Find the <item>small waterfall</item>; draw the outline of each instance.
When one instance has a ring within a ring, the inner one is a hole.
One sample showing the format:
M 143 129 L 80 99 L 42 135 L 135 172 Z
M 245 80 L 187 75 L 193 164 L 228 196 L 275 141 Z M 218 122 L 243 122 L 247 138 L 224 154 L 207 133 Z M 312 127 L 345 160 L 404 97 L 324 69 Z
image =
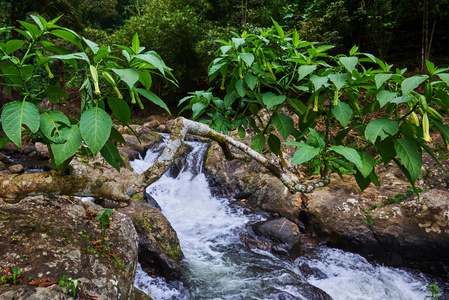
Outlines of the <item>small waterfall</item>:
M 259 249 L 249 249 L 241 243 L 240 235 L 246 231 L 245 226 L 248 222 L 262 220 L 259 215 L 245 215 L 240 208 L 230 205 L 231 199 L 216 198 L 211 194 L 205 175 L 201 172 L 202 158 L 207 150 L 207 144 L 199 142 L 187 142 L 193 149 L 188 155 L 186 165 L 175 179 L 166 175 L 147 188 L 147 192 L 156 199 L 177 233 L 185 256 L 183 263 L 186 275 L 185 281 L 167 283 L 162 279 L 148 276 L 139 266 L 135 286 L 148 293 L 155 299 L 304 299 L 313 299 L 314 285 L 325 291 L 334 299 L 369 299 L 422 300 L 429 294 L 426 288 L 427 280 L 418 273 L 414 274 L 398 269 L 374 265 L 358 255 L 322 246 L 315 248 L 295 261 L 288 260 Z M 144 172 L 157 158 L 157 154 L 149 151 L 143 160 L 136 160 L 130 163 L 136 172 Z

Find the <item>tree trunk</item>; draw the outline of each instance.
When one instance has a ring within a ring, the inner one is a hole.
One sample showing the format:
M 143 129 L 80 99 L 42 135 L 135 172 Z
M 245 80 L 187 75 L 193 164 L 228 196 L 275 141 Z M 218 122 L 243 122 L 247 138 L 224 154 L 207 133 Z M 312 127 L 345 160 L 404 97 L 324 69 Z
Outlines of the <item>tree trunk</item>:
M 187 148 L 184 143 L 185 135 L 190 134 L 207 138 L 217 142 L 226 149 L 228 145 L 233 146 L 244 152 L 248 156 L 234 156 L 229 149 L 224 151 L 227 159 L 254 159 L 280 180 L 292 193 L 301 192 L 312 192 L 316 187 L 320 187 L 329 183 L 329 178 L 325 177 L 312 183 L 305 184 L 301 183 L 295 174 L 281 169 L 269 162 L 269 160 L 245 144 L 211 129 L 206 125 L 180 117 L 171 122 L 171 133 L 169 141 L 156 161 L 150 168 L 140 175 L 124 180 L 116 180 L 93 170 L 85 174 L 73 175 L 59 175 L 55 171 L 17 175 L 0 175 L 0 197 L 9 202 L 15 203 L 27 196 L 44 194 L 53 195 L 89 196 L 100 199 L 107 199 L 120 202 L 129 201 L 134 194 L 143 192 L 147 186 L 158 180 L 173 165 L 175 161 Z

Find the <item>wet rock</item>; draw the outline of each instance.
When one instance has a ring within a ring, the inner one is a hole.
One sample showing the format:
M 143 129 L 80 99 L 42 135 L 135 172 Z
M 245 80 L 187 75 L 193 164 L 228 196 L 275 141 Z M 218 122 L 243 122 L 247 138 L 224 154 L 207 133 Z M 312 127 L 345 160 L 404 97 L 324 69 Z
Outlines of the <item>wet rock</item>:
M 11 173 L 16 174 L 23 173 L 24 171 L 24 166 L 20 164 L 14 164 L 16 165 L 9 166 L 8 169 Z
M 31 152 L 35 151 L 35 146 L 33 144 L 29 144 L 23 148 L 23 154 L 30 155 Z
M 300 244 L 301 240 L 298 226 L 294 223 L 284 218 L 277 219 L 271 220 L 256 224 L 253 227 L 255 233 L 259 235 L 267 238 L 274 241 L 279 242 L 286 246 L 280 245 L 273 246 L 272 251 L 275 253 L 283 255 L 288 255 L 293 259 L 297 258 L 300 254 Z
M 385 250 L 388 259 L 390 264 L 401 265 L 403 261 L 431 261 L 438 260 L 449 265 L 449 192 L 445 190 L 431 190 L 420 194 L 420 199 L 415 198 L 375 209 L 371 213 L 371 217 L 373 221 L 372 230 L 376 238 Z
M 161 208 L 155 199 L 149 194 L 145 191 L 144 194 L 144 200 L 151 206 L 156 208 L 161 211 L 162 210 Z
M 139 152 L 135 150 L 127 148 L 128 147 L 117 147 L 121 156 L 126 157 L 127 157 L 127 159 L 131 161 L 139 158 Z
M 37 154 L 38 157 L 42 159 L 49 159 L 50 157 L 47 146 L 45 144 L 38 142 L 36 142 L 35 145 L 35 150 Z
M 80 299 L 86 299 L 88 294 L 97 296 L 101 299 L 133 299 L 134 283 L 134 278 L 137 266 L 138 243 L 137 234 L 131 220 L 119 212 L 114 212 L 111 218 L 111 228 L 104 230 L 96 223 L 94 219 L 101 208 L 93 203 L 83 203 L 76 199 L 69 201 L 64 197 L 50 197 L 37 196 L 25 198 L 18 204 L 8 204 L 0 200 L 0 241 L 1 247 L 0 263 L 1 269 L 7 266 L 14 267 L 23 272 L 23 278 L 27 279 L 31 277 L 37 279 L 45 277 L 57 282 L 65 275 L 75 280 L 80 280 L 82 284 Z M 17 299 L 54 299 L 46 296 L 31 296 Z M 1 287 L 3 292 L 17 290 L 16 286 L 9 288 Z M 37 293 L 41 289 L 35 289 Z
M 9 159 L 8 156 L 1 152 L 0 153 L 0 162 L 7 163 L 9 163 Z
M 136 136 L 128 134 L 123 134 L 123 137 L 126 143 L 127 148 L 138 152 L 142 154 L 144 153 L 145 148 L 143 144 L 139 142 L 139 141 Z
M 179 278 L 182 274 L 180 263 L 183 256 L 177 235 L 169 222 L 158 209 L 148 204 L 133 200 L 130 206 L 117 210 L 131 218 L 139 236 L 139 261 L 150 265 L 155 268 L 159 268 L 166 277 L 170 279 Z
M 21 153 L 24 151 L 12 142 L 9 142 L 1 148 L 2 152 L 7 155 L 11 155 L 15 153 Z
M 153 298 L 144 292 L 135 287 L 134 288 L 134 299 L 132 300 L 153 300 Z
M 5 163 L 4 163 L 0 161 L 0 171 L 2 171 L 6 169 L 6 167 Z

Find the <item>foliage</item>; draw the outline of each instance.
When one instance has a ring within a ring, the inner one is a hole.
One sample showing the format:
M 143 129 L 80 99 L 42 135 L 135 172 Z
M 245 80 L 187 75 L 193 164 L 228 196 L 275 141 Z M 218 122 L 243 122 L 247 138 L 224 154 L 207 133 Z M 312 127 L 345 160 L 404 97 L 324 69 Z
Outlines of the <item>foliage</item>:
M 147 51 L 141 46 L 137 34 L 133 38 L 131 47 L 117 45 L 121 50 L 121 58 L 108 46 L 101 47 L 71 30 L 54 24 L 59 18 L 48 21 L 38 15 L 32 15 L 35 24 L 19 21 L 24 29 L 12 28 L 1 28 L 0 33 L 7 33 L 12 30 L 22 35 L 23 39 L 12 39 L 0 44 L 1 57 L 0 66 L 5 86 L 10 93 L 14 89 L 18 89 L 21 99 L 6 104 L 2 109 L 1 117 L 2 129 L 6 136 L 0 140 L 0 147 L 10 141 L 20 147 L 23 135 L 41 139 L 48 147 L 54 169 L 63 173 L 80 147 L 94 155 L 99 153 L 118 171 L 121 158 L 113 140 L 122 144 L 123 138 L 113 126 L 111 117 L 105 110 L 107 105 L 117 120 L 127 126 L 130 118 L 130 110 L 128 104 L 123 100 L 123 94 L 130 94 L 131 104 L 137 104 L 143 109 L 141 96 L 169 112 L 167 107 L 161 99 L 149 90 L 152 86 L 152 79 L 155 74 L 175 83 L 174 78 L 170 70 L 155 51 Z M 50 79 L 54 77 L 47 64 L 53 60 L 60 60 L 82 73 L 82 92 L 81 115 L 79 119 L 69 118 L 60 111 L 40 108 L 45 96 L 53 103 L 63 104 L 68 95 L 58 84 L 40 86 L 32 83 L 39 77 L 39 69 L 45 69 Z M 79 51 L 71 54 L 67 49 L 48 41 L 47 37 L 59 38 L 72 43 Z M 13 54 L 18 50 L 23 53 L 21 59 Z M 86 145 L 82 145 L 83 140 Z
M 333 47 L 324 45 L 316 47 L 314 43 L 300 40 L 297 30 L 287 34 L 280 25 L 273 20 L 275 27 L 265 30 L 259 30 L 259 34 L 237 33 L 230 41 L 218 40 L 221 46 L 216 53 L 216 57 L 209 67 L 210 81 L 219 81 L 224 97 L 213 96 L 212 89 L 195 92 L 181 100 L 179 104 L 188 103 L 183 109 L 192 109 L 194 119 L 205 113 L 209 117 L 207 121 L 213 129 L 226 133 L 236 129 L 243 138 L 248 127 L 257 133 L 252 139 L 251 147 L 260 153 L 267 145 L 271 152 L 278 156 L 281 164 L 286 165 L 282 144 L 298 147 L 291 160 L 292 165 L 307 163 L 320 166 L 321 177 L 327 177 L 331 171 L 340 174 L 341 167 L 353 174 L 362 191 L 371 183 L 380 185 L 374 168 L 378 164 L 392 161 L 398 165 L 411 184 L 414 191 L 418 192 L 414 185 L 421 172 L 423 151 L 428 152 L 442 167 L 434 153 L 427 143 L 431 141 L 429 129 L 431 123 L 449 145 L 449 128 L 442 123 L 443 119 L 439 111 L 449 111 L 449 69 L 436 67 L 433 63 L 427 62 L 428 75 L 405 76 L 406 69 L 398 70 L 371 54 L 358 52 L 358 48 L 354 46 L 348 55 L 340 54 L 333 57 L 326 52 Z M 298 119 L 297 125 L 288 114 L 295 113 Z M 263 120 L 260 115 L 261 111 L 268 115 L 268 120 Z M 286 142 L 291 135 L 295 142 Z M 373 154 L 381 158 L 375 161 Z
M 69 295 L 71 294 L 75 299 L 76 297 L 76 296 L 81 290 L 81 286 L 80 288 L 81 281 L 79 280 L 73 280 L 66 275 L 63 275 L 61 280 L 60 280 L 58 285 L 62 287 L 65 287 L 66 291 L 64 292 Z
M 104 208 L 103 210 L 102 208 L 103 213 L 98 215 L 95 219 L 95 220 L 99 221 L 99 226 L 101 229 L 102 227 L 105 232 L 108 227 L 109 227 L 111 223 L 111 219 L 110 217 L 113 213 L 114 211 L 111 209 Z
M 428 284 L 427 288 L 432 294 L 432 295 L 424 297 L 427 299 L 438 300 L 439 296 L 441 293 L 441 292 L 438 286 L 433 283 L 429 285 Z
M 21 277 L 22 273 L 23 272 L 17 269 L 18 268 L 12 267 L 10 270 L 9 266 L 5 271 L 3 276 L 0 277 L 0 283 L 3 284 L 11 283 L 15 284 L 15 285 L 19 283 L 19 278 Z

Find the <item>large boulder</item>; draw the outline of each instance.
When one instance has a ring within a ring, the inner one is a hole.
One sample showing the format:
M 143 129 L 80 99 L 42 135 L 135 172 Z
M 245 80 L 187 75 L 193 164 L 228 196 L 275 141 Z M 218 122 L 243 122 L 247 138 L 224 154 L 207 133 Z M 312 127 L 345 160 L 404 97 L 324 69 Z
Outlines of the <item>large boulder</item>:
M 36 288 L 24 286 L 30 279 L 48 278 L 52 281 L 60 281 L 63 275 L 81 281 L 81 298 L 86 299 L 88 295 L 97 296 L 101 299 L 133 299 L 134 279 L 137 266 L 138 244 L 137 234 L 131 220 L 120 212 L 114 212 L 111 217 L 110 226 L 103 230 L 95 219 L 98 214 L 102 214 L 100 207 L 92 203 L 84 203 L 79 200 L 62 197 L 53 197 L 36 196 L 25 198 L 17 204 L 9 204 L 0 200 L 0 246 L 0 269 L 4 270 L 13 267 L 22 272 L 19 290 L 17 286 L 0 285 L 0 299 L 24 299 L 24 297 L 10 298 L 11 295 L 30 295 L 26 299 L 50 299 L 51 297 L 38 298 L 42 295 L 56 295 Z
M 154 207 L 149 204 L 133 200 L 129 206 L 117 210 L 128 216 L 133 222 L 139 236 L 139 261 L 161 271 L 164 276 L 170 279 L 181 278 L 182 272 L 180 263 L 183 256 L 177 235 L 170 223 L 158 208 Z
M 309 228 L 327 240 L 328 244 L 359 253 L 373 255 L 390 265 L 413 265 L 417 266 L 430 265 L 434 262 L 438 264 L 449 264 L 449 192 L 442 190 L 432 190 L 421 193 L 419 200 L 416 195 L 396 203 L 384 203 L 373 206 L 371 201 L 359 195 L 351 195 L 350 199 L 346 190 L 339 190 L 331 187 L 318 190 L 308 196 L 305 203 Z

